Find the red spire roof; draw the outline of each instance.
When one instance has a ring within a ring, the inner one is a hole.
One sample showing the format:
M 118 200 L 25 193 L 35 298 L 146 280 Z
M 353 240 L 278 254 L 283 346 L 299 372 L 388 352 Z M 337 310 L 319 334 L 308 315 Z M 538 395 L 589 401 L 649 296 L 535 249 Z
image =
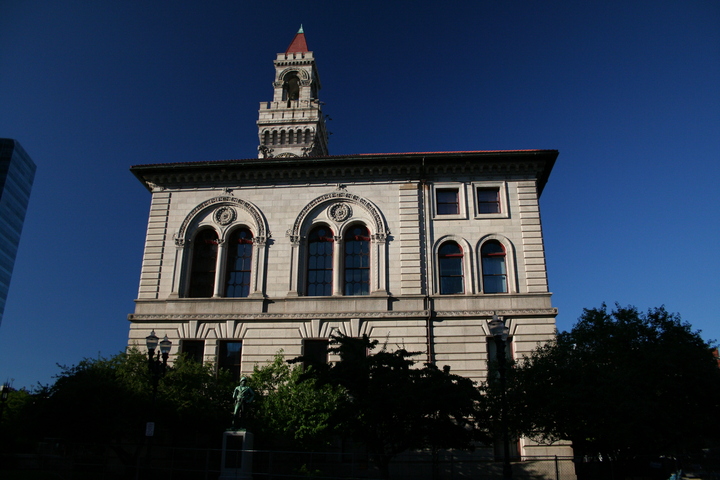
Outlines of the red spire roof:
M 309 52 L 304 33 L 302 25 L 301 26 L 285 53 L 290 53 Z

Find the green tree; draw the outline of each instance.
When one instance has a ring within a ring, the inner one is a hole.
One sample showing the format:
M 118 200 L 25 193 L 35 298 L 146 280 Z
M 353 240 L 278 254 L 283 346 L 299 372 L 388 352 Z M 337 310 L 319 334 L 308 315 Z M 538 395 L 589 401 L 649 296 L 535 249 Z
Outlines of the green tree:
M 402 349 L 391 352 L 384 346 L 374 354 L 379 341 L 366 337 L 356 338 L 340 335 L 331 337 L 329 352 L 339 354 L 339 361 L 307 375 L 318 379 L 321 385 L 331 385 L 343 388 L 345 393 L 332 419 L 340 431 L 365 445 L 384 478 L 389 478 L 389 464 L 394 456 L 407 450 L 455 448 L 470 449 L 477 433 L 475 426 L 478 391 L 469 379 L 451 374 L 448 367 L 441 370 L 431 364 L 417 369 L 412 358 L 415 354 Z
M 314 378 L 301 378 L 302 368 L 298 366 L 291 366 L 284 359 L 282 350 L 270 362 L 262 367 L 256 365 L 249 381 L 250 386 L 255 390 L 256 396 L 251 408 L 251 425 L 259 440 L 268 447 L 300 449 L 313 449 L 325 447 L 331 442 L 334 432 L 330 419 L 337 407 L 343 393 L 342 389 L 331 385 L 318 385 Z
M 155 441 L 171 445 L 220 447 L 221 432 L 229 425 L 234 384 L 232 377 L 227 371 L 216 372 L 211 364 L 203 365 L 179 356 L 159 383 L 156 401 L 152 398 L 152 383 L 145 355 L 135 349 L 109 358 L 85 359 L 73 366 L 63 366 L 52 385 L 42 387 L 25 397 L 20 405 L 13 410 L 7 426 L 23 439 L 26 448 L 48 436 L 71 443 L 91 445 L 99 451 L 106 446 L 114 450 L 120 459 L 128 465 L 134 465 L 144 438 L 146 421 L 156 421 Z M 37 435 L 34 439 L 26 438 L 28 431 Z M 127 448 L 128 443 L 136 446 Z
M 220 433 L 230 426 L 233 408 L 232 392 L 237 383 L 230 371 L 223 369 L 216 370 L 215 365 L 211 363 L 199 363 L 188 357 L 182 355 L 177 357 L 165 376 L 159 383 L 156 416 L 166 433 L 170 435 L 174 443 L 189 446 L 205 447 L 207 446 L 218 447 L 221 440 Z
M 511 375 L 510 404 L 517 406 L 510 415 L 519 420 L 525 433 L 545 441 L 571 439 L 576 456 L 601 455 L 606 458 L 627 459 L 640 455 L 673 455 L 687 453 L 704 446 L 716 434 L 720 421 L 720 369 L 708 343 L 676 314 L 667 312 L 663 307 L 651 309 L 645 314 L 633 307 L 617 307 L 609 313 L 604 305 L 596 309 L 586 309 L 570 332 L 558 333 L 555 340 L 539 348 L 515 368 Z

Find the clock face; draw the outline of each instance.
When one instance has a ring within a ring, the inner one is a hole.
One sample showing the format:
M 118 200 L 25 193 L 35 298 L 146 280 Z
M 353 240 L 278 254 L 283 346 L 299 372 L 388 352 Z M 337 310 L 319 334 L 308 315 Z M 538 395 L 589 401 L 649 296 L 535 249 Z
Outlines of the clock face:
M 276 156 L 276 158 L 282 158 L 299 157 L 296 154 L 287 152 L 288 153 L 283 153 Z

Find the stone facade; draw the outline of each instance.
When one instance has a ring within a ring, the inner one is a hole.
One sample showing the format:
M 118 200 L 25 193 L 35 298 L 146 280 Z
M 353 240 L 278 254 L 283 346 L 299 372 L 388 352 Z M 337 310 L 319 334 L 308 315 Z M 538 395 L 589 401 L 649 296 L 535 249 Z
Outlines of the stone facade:
M 152 194 L 138 299 L 130 319 L 129 345 L 142 347 L 151 330 L 173 341 L 171 357 L 184 350 L 206 361 L 219 362 L 231 341 L 239 358 L 238 373 L 250 373 L 255 364 L 264 364 L 282 349 L 288 359 L 306 353 L 311 341 L 326 340 L 336 331 L 351 336 L 366 334 L 389 347 L 421 352 L 418 361 L 449 365 L 454 373 L 481 381 L 486 375 L 490 336 L 488 322 L 495 314 L 503 317 L 510 330 L 512 353 L 517 359 L 554 335 L 556 313 L 548 288 L 539 205 L 538 201 L 558 153 L 554 150 L 525 150 L 284 157 L 267 156 L 256 159 L 133 166 L 131 170 Z M 560 453 L 523 442 L 523 454 Z M 261 145 L 267 112 L 261 108 L 259 126 Z
M 168 334 L 172 341 L 189 338 L 206 340 L 205 359 L 214 360 L 214 339 L 235 338 L 243 339 L 243 371 L 251 371 L 254 362 L 264 362 L 281 347 L 291 356 L 301 355 L 301 338 L 326 338 L 335 329 L 352 336 L 366 333 L 412 350 L 423 351 L 440 363 L 448 363 L 456 373 L 479 379 L 483 376 L 488 319 L 494 314 L 503 315 L 511 330 L 516 356 L 529 351 L 553 333 L 555 314 L 548 291 L 537 195 L 558 152 L 554 151 L 510 151 L 317 157 L 288 164 L 281 160 L 247 160 L 132 167 L 134 172 L 153 192 L 139 292 L 131 327 L 130 343 L 142 343 L 152 329 Z M 227 298 L 222 291 L 222 258 L 229 233 L 241 226 L 253 231 L 253 250 L 250 291 L 245 298 Z M 368 228 L 370 236 L 369 294 L 343 295 L 342 282 L 343 233 L 358 223 Z M 327 225 L 333 234 L 333 293 L 328 296 L 307 296 L 307 234 L 315 225 Z M 219 264 L 212 298 L 190 298 L 188 291 L 194 235 L 206 227 L 218 232 Z M 507 292 L 483 293 L 481 246 L 489 240 L 505 246 Z M 440 294 L 439 246 L 452 241 L 462 248 L 462 293 Z M 478 178 L 504 192 L 501 216 L 477 214 L 474 209 Z M 435 213 L 437 187 L 458 189 L 461 206 L 458 215 L 443 215 Z M 227 224 L 219 215 L 230 210 Z

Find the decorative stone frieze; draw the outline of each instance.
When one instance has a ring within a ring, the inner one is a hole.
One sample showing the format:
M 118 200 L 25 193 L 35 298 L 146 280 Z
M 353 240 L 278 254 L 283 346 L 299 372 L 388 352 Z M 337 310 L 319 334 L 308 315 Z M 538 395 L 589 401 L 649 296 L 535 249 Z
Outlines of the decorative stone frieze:
M 184 219 L 176 235 L 176 238 L 186 238 L 188 234 L 188 228 L 191 223 L 197 216 L 201 212 L 209 208 L 219 205 L 233 205 L 241 208 L 247 212 L 253 219 L 255 228 L 257 228 L 257 236 L 269 237 L 270 233 L 267 231 L 265 219 L 258 208 L 249 202 L 235 197 L 222 196 L 209 199 L 201 203 L 192 209 L 190 213 Z M 220 208 L 216 213 L 220 211 Z
M 250 314 L 132 314 L 128 315 L 128 320 L 133 321 L 181 321 L 200 320 L 207 321 L 228 320 L 259 321 L 297 320 L 314 318 L 329 319 L 339 319 L 362 318 L 372 319 L 391 318 L 427 318 L 429 311 L 424 310 L 420 311 L 409 311 L 395 312 L 391 311 L 375 312 L 333 312 L 290 313 L 282 314 L 270 313 L 264 314 L 260 313 Z

